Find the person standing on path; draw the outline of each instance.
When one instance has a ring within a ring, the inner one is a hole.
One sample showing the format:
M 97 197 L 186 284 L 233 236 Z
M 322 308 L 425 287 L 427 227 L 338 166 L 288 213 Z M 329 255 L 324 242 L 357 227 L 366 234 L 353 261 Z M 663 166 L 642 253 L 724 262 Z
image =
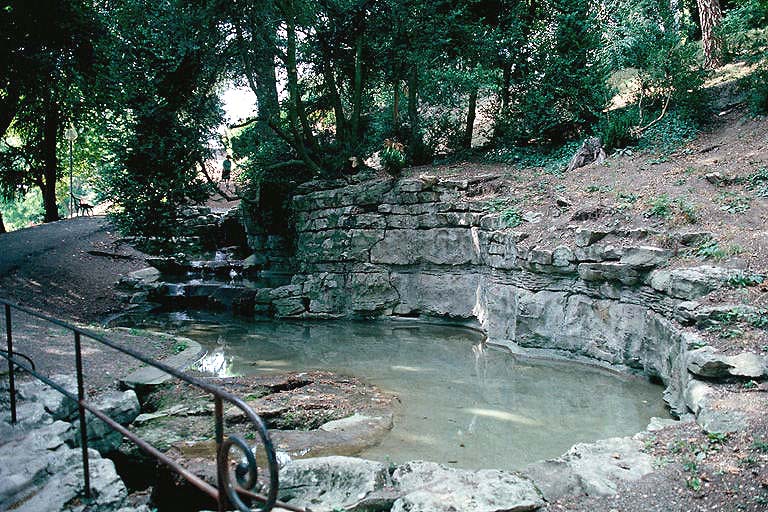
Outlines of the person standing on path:
M 227 184 L 229 183 L 231 177 L 232 163 L 231 158 L 229 154 L 227 154 L 225 159 L 223 162 L 222 166 L 221 181 Z

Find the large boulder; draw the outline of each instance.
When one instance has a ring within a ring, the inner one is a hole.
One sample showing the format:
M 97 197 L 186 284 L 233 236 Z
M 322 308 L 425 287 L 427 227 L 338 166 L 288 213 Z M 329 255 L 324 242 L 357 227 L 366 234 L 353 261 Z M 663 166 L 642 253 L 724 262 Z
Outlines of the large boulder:
M 706 346 L 687 353 L 687 370 L 694 374 L 706 378 L 742 377 L 749 378 L 760 378 L 768 374 L 768 360 L 764 357 L 751 352 L 745 352 L 732 356 L 720 353 L 712 347 Z
M 480 251 L 472 230 L 467 228 L 439 228 L 422 230 L 393 229 L 385 232 L 384 239 L 372 246 L 370 253 L 370 262 L 378 264 L 408 265 L 420 263 L 427 263 L 441 265 L 452 265 L 475 264 L 480 263 Z
M 121 425 L 128 425 L 140 414 L 140 405 L 136 394 L 133 390 L 121 391 L 113 391 L 101 395 L 95 403 L 96 408 Z M 115 452 L 122 442 L 122 434 L 114 430 L 100 419 L 91 413 L 86 412 L 86 427 L 88 435 L 88 447 L 103 453 Z M 80 436 L 76 433 L 75 442 L 79 444 Z M 75 422 L 77 432 L 79 431 L 79 423 Z
M 401 497 L 394 502 L 391 512 L 518 512 L 535 510 L 545 504 L 531 481 L 515 473 L 499 470 L 486 470 L 474 471 L 455 469 L 431 462 L 413 461 L 398 467 L 392 475 L 393 484 Z
M 126 489 L 116 472 L 113 462 L 103 458 L 94 450 L 89 450 L 90 483 L 94 500 L 90 505 L 82 500 L 82 492 L 84 484 L 81 451 L 67 446 L 76 433 L 69 423 L 57 421 L 46 426 L 28 431 L 16 438 L 6 439 L 0 448 L 0 459 L 3 463 L 0 467 L 0 510 L 12 510 L 26 512 L 53 511 L 64 510 L 78 512 L 86 510 L 113 511 L 121 508 L 127 495 Z
M 281 470 L 279 497 L 283 502 L 302 507 L 307 507 L 316 512 L 332 511 L 340 509 L 352 510 L 370 494 L 383 489 L 389 478 L 387 466 L 383 463 L 350 457 L 332 456 L 292 461 Z
M 657 270 L 650 275 L 650 284 L 652 288 L 673 297 L 686 300 L 692 300 L 703 296 L 720 287 L 739 271 L 710 266 L 697 267 L 668 270 Z
M 669 250 L 648 246 L 641 246 L 637 247 L 630 247 L 624 248 L 623 253 L 619 262 L 638 268 L 649 269 L 663 264 L 667 262 L 673 253 Z
M 587 444 L 576 444 L 565 454 L 558 458 L 534 463 L 526 467 L 522 472 L 532 480 L 548 502 L 567 495 L 609 495 L 616 494 L 619 483 L 636 481 L 653 470 L 653 457 L 641 451 L 643 444 L 641 440 L 634 438 L 611 438 Z

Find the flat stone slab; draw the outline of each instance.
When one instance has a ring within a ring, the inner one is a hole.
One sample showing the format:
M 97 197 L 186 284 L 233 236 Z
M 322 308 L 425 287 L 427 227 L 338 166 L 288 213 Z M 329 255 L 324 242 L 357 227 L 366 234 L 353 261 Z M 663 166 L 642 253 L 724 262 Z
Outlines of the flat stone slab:
M 615 494 L 619 482 L 634 481 L 653 471 L 653 457 L 641 451 L 643 444 L 639 439 L 626 437 L 607 439 L 588 444 L 582 443 L 575 445 L 561 457 L 531 464 L 522 472 L 532 480 L 548 502 L 567 495 L 608 495 Z
M 544 505 L 541 495 L 530 480 L 516 473 L 500 470 L 483 470 L 477 471 L 454 469 L 433 462 L 415 461 L 399 466 L 392 475 L 393 485 L 402 496 L 393 503 L 392 512 L 519 512 L 535 510 Z
M 164 383 L 173 377 L 169 374 L 157 368 L 150 366 L 146 366 L 137 370 L 119 381 L 123 387 L 130 389 L 135 389 L 148 386 L 155 386 Z M 161 362 L 178 370 L 183 370 L 189 367 L 200 359 L 206 352 L 199 343 L 191 339 L 185 338 L 173 337 L 186 343 L 188 347 L 181 352 L 163 359 Z
M 294 461 L 285 466 L 280 474 L 280 486 L 279 495 L 281 500 L 296 506 L 308 507 L 315 512 L 331 511 L 341 509 L 349 510 L 372 493 L 383 488 L 389 479 L 388 467 L 383 463 L 350 457 L 333 456 Z

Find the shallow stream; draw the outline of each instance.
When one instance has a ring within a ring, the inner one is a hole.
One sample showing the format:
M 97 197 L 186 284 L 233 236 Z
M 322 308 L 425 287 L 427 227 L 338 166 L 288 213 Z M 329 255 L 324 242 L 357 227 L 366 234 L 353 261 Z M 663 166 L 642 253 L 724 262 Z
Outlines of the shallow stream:
M 484 347 L 482 334 L 460 327 L 398 322 L 299 322 L 287 321 L 245 322 L 226 317 L 190 318 L 184 312 L 151 317 L 166 329 L 196 340 L 209 350 L 200 368 L 219 376 L 320 369 L 356 376 L 400 397 L 401 403 L 394 420 L 394 428 L 381 444 L 360 454 L 362 457 L 398 463 L 419 458 L 471 469 L 489 468 L 518 469 L 532 461 L 559 456 L 575 443 L 633 434 L 644 429 L 652 416 L 669 417 L 661 397 L 663 389 L 642 379 L 620 376 L 585 365 L 518 358 L 501 349 Z

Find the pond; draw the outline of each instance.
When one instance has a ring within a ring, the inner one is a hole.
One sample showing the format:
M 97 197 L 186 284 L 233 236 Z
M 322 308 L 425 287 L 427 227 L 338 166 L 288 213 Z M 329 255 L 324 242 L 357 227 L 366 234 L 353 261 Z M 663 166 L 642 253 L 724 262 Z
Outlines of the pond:
M 388 321 L 366 322 L 335 321 L 315 322 L 278 321 L 246 322 L 231 318 L 191 317 L 183 312 L 151 317 L 166 329 L 196 340 L 209 350 L 199 369 L 221 376 L 322 369 L 355 376 L 397 395 L 402 403 L 395 414 L 393 430 L 379 445 L 358 454 L 362 457 L 396 463 L 420 458 L 470 469 L 490 468 L 519 469 L 532 461 L 559 456 L 575 443 L 633 434 L 644 429 L 652 416 L 669 417 L 662 398 L 662 388 L 643 379 L 626 377 L 585 365 L 518 358 L 504 350 L 483 346 L 483 334 L 466 328 L 442 325 Z

